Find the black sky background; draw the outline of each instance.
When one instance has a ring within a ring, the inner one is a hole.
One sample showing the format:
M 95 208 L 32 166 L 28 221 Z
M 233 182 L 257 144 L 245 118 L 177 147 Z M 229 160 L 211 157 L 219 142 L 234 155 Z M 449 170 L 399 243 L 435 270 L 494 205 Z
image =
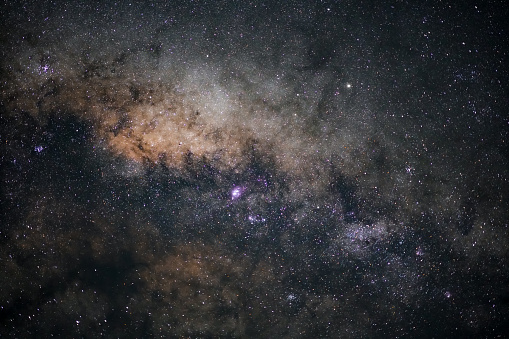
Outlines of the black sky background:
M 505 22 L 509 12 L 503 2 L 487 1 L 480 3 L 377 1 L 292 1 L 281 3 L 236 1 L 112 2 L 21 1 L 1 3 L 0 66 L 0 161 L 2 181 L 0 199 L 0 335 L 8 337 L 163 337 L 412 338 L 507 337 L 509 309 L 509 193 L 508 34 Z

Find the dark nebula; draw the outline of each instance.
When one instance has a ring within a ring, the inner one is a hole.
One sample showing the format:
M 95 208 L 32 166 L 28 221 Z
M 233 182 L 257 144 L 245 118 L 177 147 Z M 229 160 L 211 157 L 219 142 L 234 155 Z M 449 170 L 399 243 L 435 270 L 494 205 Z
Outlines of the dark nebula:
M 0 337 L 33 337 L 308 338 L 502 338 L 509 333 L 509 194 L 508 8 L 503 1 L 482 3 L 343 1 L 162 1 L 132 2 L 44 0 L 1 3 L 0 50 Z

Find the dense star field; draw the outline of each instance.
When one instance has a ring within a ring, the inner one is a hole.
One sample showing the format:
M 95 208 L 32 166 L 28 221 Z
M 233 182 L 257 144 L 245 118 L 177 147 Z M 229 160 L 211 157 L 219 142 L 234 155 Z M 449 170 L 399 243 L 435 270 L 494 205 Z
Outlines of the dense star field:
M 388 338 L 504 338 L 509 334 L 509 34 L 506 24 L 509 8 L 502 0 L 467 4 L 450 1 L 143 1 L 4 1 L 0 6 L 0 172 L 0 337 L 63 337 Z

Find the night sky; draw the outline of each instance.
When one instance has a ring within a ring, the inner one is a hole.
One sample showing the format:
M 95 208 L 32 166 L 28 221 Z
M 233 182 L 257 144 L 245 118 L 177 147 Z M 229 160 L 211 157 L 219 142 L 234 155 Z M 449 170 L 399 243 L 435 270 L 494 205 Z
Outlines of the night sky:
M 300 338 L 509 338 L 509 8 L 505 1 L 190 1 L 4 1 L 0 8 L 0 337 L 39 337 Z

